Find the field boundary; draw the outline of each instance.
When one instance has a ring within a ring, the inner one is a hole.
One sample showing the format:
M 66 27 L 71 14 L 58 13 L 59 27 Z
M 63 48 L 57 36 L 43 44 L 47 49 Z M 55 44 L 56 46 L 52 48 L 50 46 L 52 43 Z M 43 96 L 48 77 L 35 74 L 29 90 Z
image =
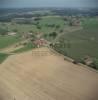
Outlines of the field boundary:
M 71 58 L 60 53 L 53 49 L 49 47 L 48 47 L 52 52 L 56 52 L 54 53 L 56 54 L 63 57 L 66 61 L 73 63 L 74 59 Z M 76 64 L 74 65 L 78 65 L 88 69 L 91 71 L 98 73 L 98 71 L 88 66 L 81 63 Z

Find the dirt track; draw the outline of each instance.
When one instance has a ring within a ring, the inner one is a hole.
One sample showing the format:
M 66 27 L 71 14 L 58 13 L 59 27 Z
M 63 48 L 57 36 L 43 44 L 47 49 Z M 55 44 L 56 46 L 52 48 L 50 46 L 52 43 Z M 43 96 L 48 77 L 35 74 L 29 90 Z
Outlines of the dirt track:
M 32 51 L 20 54 L 10 56 L 1 66 L 0 64 L 0 100 L 14 100 L 15 97 L 15 100 L 98 100 L 98 73 L 92 71 L 87 68 L 82 67 L 77 65 L 75 65 L 67 61 L 64 61 L 63 57 L 52 53 L 48 48 L 39 48 L 41 49 L 37 49 L 32 52 Z

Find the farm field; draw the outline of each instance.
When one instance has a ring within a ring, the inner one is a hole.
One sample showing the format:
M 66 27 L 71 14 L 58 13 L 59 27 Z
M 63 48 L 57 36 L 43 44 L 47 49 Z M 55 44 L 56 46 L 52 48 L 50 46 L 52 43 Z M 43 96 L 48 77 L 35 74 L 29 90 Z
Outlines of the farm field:
M 67 34 L 63 34 L 58 40 L 60 42 L 61 48 L 57 47 L 59 48 L 55 48 L 59 50 L 58 51 L 65 55 L 66 55 L 76 60 L 82 61 L 80 60 L 84 58 L 83 57 L 87 56 L 87 55 L 93 58 L 97 66 L 98 66 L 98 51 L 97 53 L 98 49 L 98 38 L 97 40 L 98 34 L 98 19 L 96 18 L 87 18 L 89 19 L 85 19 L 83 23 L 82 22 L 83 29 L 77 31 L 71 32 Z M 65 46 L 62 46 L 63 45 Z
M 8 29 L 8 31 L 18 30 L 16 31 L 19 33 L 21 33 L 26 32 L 24 33 L 32 31 L 36 33 L 37 32 L 41 32 L 39 33 L 43 32 L 41 33 L 47 33 L 48 31 L 48 33 L 55 30 L 55 27 L 51 28 L 47 28 L 46 25 L 48 24 L 52 25 L 50 24 L 60 25 L 61 29 L 64 27 L 64 22 L 62 18 L 63 17 L 52 16 L 54 17 L 42 17 L 41 20 L 37 21 L 34 21 L 35 23 L 38 22 L 40 23 L 38 24 L 41 28 L 42 29 L 38 29 L 35 24 L 19 24 L 11 22 L 7 23 L 0 23 L 0 27 L 3 28 L 4 28 L 4 27 Z
M 71 62 L 65 61 L 63 56 L 62 56 L 57 53 L 51 51 L 50 49 L 46 48 L 41 48 L 37 49 L 34 49 L 34 50 L 23 53 L 10 56 L 8 58 L 5 62 L 0 65 L 0 90 L 1 88 L 2 92 L 0 92 L 0 98 L 2 98 L 4 100 L 18 99 L 19 100 L 33 100 L 31 99 L 38 100 L 60 100 L 62 97 L 62 100 L 97 100 L 98 98 L 98 94 L 97 96 L 98 90 L 98 73 L 90 68 L 88 67 L 83 67 L 79 65 L 72 64 Z M 81 85 L 82 82 L 82 87 Z
M 0 49 L 2 49 L 12 45 L 15 43 L 19 42 L 20 40 L 20 39 L 19 35 L 15 35 L 17 36 L 0 36 Z

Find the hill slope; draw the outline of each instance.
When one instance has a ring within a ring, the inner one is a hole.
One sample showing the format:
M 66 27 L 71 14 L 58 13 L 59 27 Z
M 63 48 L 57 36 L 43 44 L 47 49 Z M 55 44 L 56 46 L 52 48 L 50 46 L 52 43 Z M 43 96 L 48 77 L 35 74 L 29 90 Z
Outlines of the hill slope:
M 98 90 L 98 73 L 95 72 L 81 66 L 77 65 L 75 65 L 67 61 L 66 60 L 65 62 L 63 57 L 59 55 L 54 53 L 47 48 L 39 48 L 41 49 L 36 49 L 32 51 L 20 54 L 13 55 L 8 58 L 1 66 L 0 64 L 0 96 L 1 100 L 11 100 L 15 98 L 17 100 L 97 100 L 98 98 L 98 94 L 97 96 Z

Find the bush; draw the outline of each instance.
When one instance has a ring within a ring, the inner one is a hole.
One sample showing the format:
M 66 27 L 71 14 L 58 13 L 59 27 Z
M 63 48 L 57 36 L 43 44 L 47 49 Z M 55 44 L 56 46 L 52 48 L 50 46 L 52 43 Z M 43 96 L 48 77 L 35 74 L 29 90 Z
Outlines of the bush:
M 64 32 L 62 31 L 64 30 L 60 30 L 60 33 Z
M 56 29 L 60 28 L 60 25 L 56 25 Z
M 17 29 L 13 29 L 13 32 L 18 32 L 18 30 Z
M 55 46 L 51 43 L 49 44 L 50 46 L 51 47 Z
M 49 36 L 55 38 L 57 35 L 57 33 L 55 32 L 53 32 L 49 34 Z
M 89 65 L 89 66 L 95 69 L 97 69 L 97 67 L 95 63 L 94 62 Z
M 80 63 L 78 62 L 80 61 L 75 60 L 71 63 L 76 64 Z
M 28 44 L 26 42 L 22 44 L 24 45 L 24 46 Z
M 38 24 L 37 29 L 41 29 L 41 25 L 40 27 Z
M 38 21 L 42 19 L 39 17 L 37 17 L 33 20 Z

